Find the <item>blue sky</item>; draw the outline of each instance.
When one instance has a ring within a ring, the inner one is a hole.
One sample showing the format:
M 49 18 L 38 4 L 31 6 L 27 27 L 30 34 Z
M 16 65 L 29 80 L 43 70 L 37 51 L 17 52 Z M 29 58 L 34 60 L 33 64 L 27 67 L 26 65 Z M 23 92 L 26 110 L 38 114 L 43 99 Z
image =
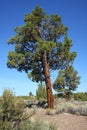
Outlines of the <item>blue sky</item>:
M 77 56 L 74 62 L 74 66 L 75 68 L 78 72 L 81 77 L 81 82 L 77 90 L 79 92 L 87 92 L 87 58 L 86 60 L 87 52 L 87 7 L 87 0 L 42 0 L 6 0 L 1 0 L 0 3 L 0 95 L 1 95 L 4 89 L 8 88 L 15 92 L 16 95 L 28 95 L 31 90 L 34 95 L 37 88 L 37 84 L 29 80 L 24 72 L 21 73 L 16 70 L 12 69 L 8 69 L 6 65 L 8 52 L 9 50 L 13 49 L 13 46 L 7 44 L 8 39 L 16 33 L 14 33 L 14 29 L 16 26 L 20 26 L 24 24 L 24 20 L 23 22 L 24 16 L 25 14 L 30 13 L 35 6 L 38 5 L 43 8 L 44 11 L 48 14 L 54 14 L 56 13 L 60 15 L 62 19 L 63 24 L 69 28 L 68 36 L 72 39 L 73 43 L 72 51 L 73 50 L 77 52 Z M 52 76 L 55 77 L 55 75 Z

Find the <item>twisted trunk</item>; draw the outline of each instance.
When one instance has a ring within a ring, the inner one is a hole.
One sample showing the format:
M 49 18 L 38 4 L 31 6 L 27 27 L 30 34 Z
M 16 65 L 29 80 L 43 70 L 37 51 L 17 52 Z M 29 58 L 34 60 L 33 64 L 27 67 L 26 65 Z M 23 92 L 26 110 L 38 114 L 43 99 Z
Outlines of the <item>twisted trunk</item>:
M 52 91 L 52 87 L 51 82 L 49 68 L 49 63 L 47 63 L 47 55 L 45 50 L 44 52 L 42 62 L 43 62 L 43 66 L 45 78 L 45 82 L 46 86 L 47 96 L 48 108 L 53 109 L 54 109 L 54 99 Z

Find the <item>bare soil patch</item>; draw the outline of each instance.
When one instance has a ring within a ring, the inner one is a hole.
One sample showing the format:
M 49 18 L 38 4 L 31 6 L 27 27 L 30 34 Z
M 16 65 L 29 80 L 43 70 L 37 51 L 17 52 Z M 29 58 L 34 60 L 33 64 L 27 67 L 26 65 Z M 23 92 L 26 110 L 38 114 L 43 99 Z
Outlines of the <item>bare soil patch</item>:
M 73 115 L 74 114 L 64 113 L 52 115 L 47 115 L 46 113 L 46 109 L 41 109 L 41 108 L 37 110 L 35 114 L 36 115 L 31 116 L 36 120 L 45 121 L 45 122 L 54 123 L 56 125 L 57 129 L 58 130 L 87 130 L 87 116 Z

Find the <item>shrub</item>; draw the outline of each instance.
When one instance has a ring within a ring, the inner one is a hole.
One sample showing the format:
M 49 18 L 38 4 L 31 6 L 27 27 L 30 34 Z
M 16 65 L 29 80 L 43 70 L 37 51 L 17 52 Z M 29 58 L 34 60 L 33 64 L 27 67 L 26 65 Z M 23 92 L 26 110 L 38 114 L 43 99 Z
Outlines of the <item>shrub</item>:
M 84 93 L 82 92 L 78 93 L 74 93 L 73 96 L 75 100 L 82 101 L 87 101 L 87 92 Z
M 24 112 L 24 114 L 28 116 L 28 117 L 32 117 L 30 116 L 35 115 L 36 111 L 36 108 L 26 108 Z
M 82 115 L 87 116 L 87 106 L 81 106 L 78 111 L 79 111 L 79 114 Z
M 38 100 L 46 99 L 45 100 L 47 99 L 47 95 L 45 85 L 44 84 L 40 84 L 39 83 L 38 88 L 36 91 L 36 96 Z
M 82 101 L 78 101 L 80 102 L 76 101 L 72 100 L 74 101 L 68 101 L 68 102 L 63 99 L 57 100 L 56 98 L 56 104 L 55 108 L 56 110 L 56 114 L 60 114 L 59 113 L 65 112 L 78 115 L 82 115 L 87 116 L 87 102 L 85 101 L 86 102 Z M 49 113 L 50 113 L 50 112 L 49 111 Z
M 48 122 L 36 121 L 34 119 L 32 120 L 29 119 L 27 122 L 23 122 L 20 126 L 21 127 L 16 128 L 16 130 L 57 130 L 56 127 L 56 125 L 51 123 L 50 125 Z
M 46 114 L 48 115 L 52 115 L 56 114 L 56 109 L 47 109 Z
M 25 106 L 24 102 L 22 100 L 18 100 L 13 93 L 13 91 L 12 93 L 9 89 L 5 89 L 7 90 L 4 90 L 2 97 L 2 99 L 0 105 L 0 129 L 6 130 L 4 129 L 8 130 L 11 126 L 11 130 L 14 126 L 18 125 L 18 123 L 22 121 L 25 117 L 23 115 L 24 110 Z

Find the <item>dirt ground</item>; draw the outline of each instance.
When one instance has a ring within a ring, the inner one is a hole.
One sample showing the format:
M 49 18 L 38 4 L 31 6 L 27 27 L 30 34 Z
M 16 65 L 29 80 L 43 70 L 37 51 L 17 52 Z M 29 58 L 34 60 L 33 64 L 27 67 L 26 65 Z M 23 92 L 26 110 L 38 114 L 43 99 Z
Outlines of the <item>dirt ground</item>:
M 58 114 L 54 115 L 48 115 L 46 114 L 46 110 L 44 109 L 38 109 L 35 115 L 33 115 L 33 118 L 37 120 L 43 121 L 47 122 L 46 121 L 50 123 L 54 123 L 56 125 L 57 129 L 58 130 L 87 130 L 87 116 L 83 116 L 75 115 L 67 113 Z

